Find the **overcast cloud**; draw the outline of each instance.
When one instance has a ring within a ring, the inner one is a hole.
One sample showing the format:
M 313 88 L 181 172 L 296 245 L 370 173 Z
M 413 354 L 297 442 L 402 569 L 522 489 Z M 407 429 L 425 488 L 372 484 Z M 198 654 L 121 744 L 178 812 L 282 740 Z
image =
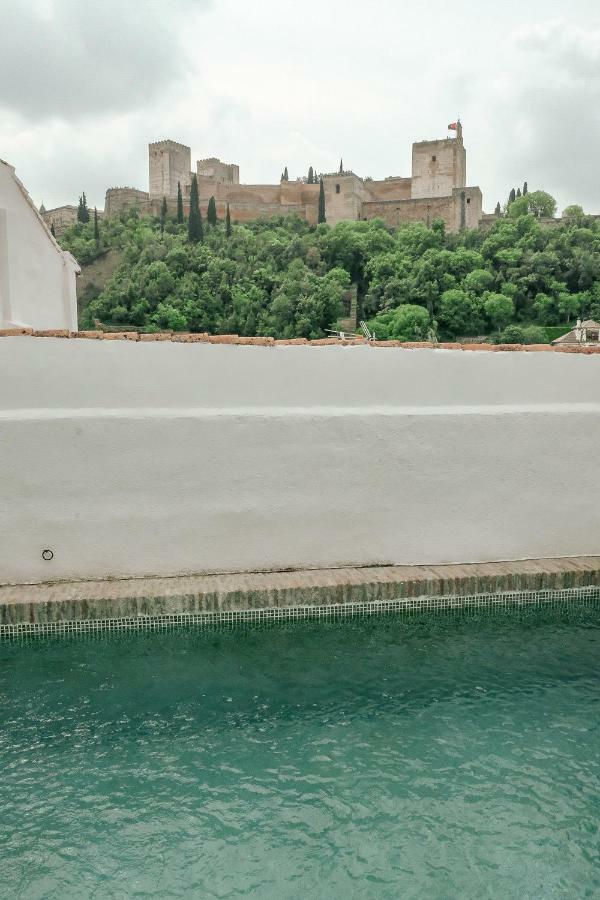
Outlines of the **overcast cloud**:
M 343 156 L 345 165 L 363 176 L 409 175 L 412 141 L 445 136 L 447 124 L 461 114 L 468 153 L 468 183 L 481 185 L 487 211 L 525 180 L 556 195 L 560 208 L 575 201 L 591 212 L 600 212 L 600 181 L 596 175 L 600 140 L 600 8 L 595 0 L 504 0 L 492 6 L 477 0 L 430 0 L 424 5 L 391 0 L 303 0 L 259 0 L 160 0 L 0 0 L 4 28 L 0 32 L 0 156 L 14 164 L 36 202 L 51 206 L 75 201 L 84 188 L 92 204 L 103 207 L 105 187 L 127 184 L 147 189 L 147 143 L 167 136 L 192 146 L 192 159 L 214 155 L 240 165 L 242 182 L 275 182 L 286 164 L 292 177 L 306 173 L 308 166 L 331 171 Z

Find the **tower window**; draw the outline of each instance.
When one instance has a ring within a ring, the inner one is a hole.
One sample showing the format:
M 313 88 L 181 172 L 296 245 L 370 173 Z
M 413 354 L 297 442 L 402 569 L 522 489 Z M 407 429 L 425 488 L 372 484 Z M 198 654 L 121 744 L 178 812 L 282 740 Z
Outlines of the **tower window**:
M 437 157 L 438 156 L 434 155 L 432 157 L 432 162 L 436 163 L 435 162 L 437 161 Z
M 335 189 L 337 194 L 339 194 L 341 189 L 340 184 L 336 184 L 336 185 Z
M 467 198 L 467 204 L 470 204 L 471 202 L 471 198 Z

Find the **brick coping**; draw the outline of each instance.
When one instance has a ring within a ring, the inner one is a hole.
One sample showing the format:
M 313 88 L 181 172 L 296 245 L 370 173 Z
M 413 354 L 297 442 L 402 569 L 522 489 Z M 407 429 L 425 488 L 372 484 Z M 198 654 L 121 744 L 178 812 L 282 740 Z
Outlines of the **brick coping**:
M 246 595 L 260 593 L 335 590 L 372 585 L 385 586 L 393 591 L 402 588 L 402 593 L 411 596 L 430 594 L 464 594 L 541 588 L 600 585 L 600 556 L 582 556 L 481 563 L 350 567 L 324 569 L 162 576 L 63 581 L 24 584 L 0 584 L 0 606 L 14 606 L 86 601 L 105 601 L 138 598 L 171 598 L 197 595 Z
M 600 344 L 594 345 L 508 344 L 433 342 L 425 341 L 408 342 L 395 340 L 380 340 L 368 341 L 363 338 L 350 339 L 328 338 L 310 340 L 305 338 L 283 339 L 275 339 L 271 337 L 245 337 L 237 335 L 211 335 L 207 333 L 164 332 L 156 333 L 85 331 L 71 331 L 63 329 L 38 330 L 24 327 L 18 328 L 0 329 L 0 338 L 21 336 L 41 338 L 45 337 L 66 339 L 117 340 L 136 342 L 145 342 L 168 341 L 176 343 L 198 343 L 272 347 L 284 346 L 361 346 L 391 348 L 476 351 L 501 352 L 542 352 L 575 353 L 590 355 L 600 354 Z

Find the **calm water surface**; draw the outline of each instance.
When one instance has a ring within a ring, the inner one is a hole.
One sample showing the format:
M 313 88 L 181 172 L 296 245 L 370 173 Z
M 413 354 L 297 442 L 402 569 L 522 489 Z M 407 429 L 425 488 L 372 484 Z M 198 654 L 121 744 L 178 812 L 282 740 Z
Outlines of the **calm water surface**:
M 22 645 L 0 644 L 0 896 L 10 898 L 253 897 L 264 898 L 576 898 L 600 896 L 600 615 L 589 612 L 574 621 L 441 621 L 409 625 L 396 620 L 215 634 L 137 635 L 38 641 Z

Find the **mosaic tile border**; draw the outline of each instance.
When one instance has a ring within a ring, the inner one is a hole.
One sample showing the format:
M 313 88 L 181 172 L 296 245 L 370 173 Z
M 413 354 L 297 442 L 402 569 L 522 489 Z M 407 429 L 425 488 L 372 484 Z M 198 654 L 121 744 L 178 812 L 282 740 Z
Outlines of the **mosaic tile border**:
M 141 615 L 126 617 L 109 617 L 81 620 L 65 620 L 41 623 L 20 623 L 0 625 L 0 638 L 11 638 L 135 631 L 167 632 L 184 628 L 207 629 L 234 628 L 238 626 L 318 620 L 344 620 L 390 614 L 408 617 L 421 613 L 452 612 L 482 612 L 496 610 L 546 609 L 557 610 L 577 607 L 579 603 L 597 601 L 600 605 L 600 585 L 554 590 L 532 590 L 452 596 L 421 596 L 392 600 L 307 606 L 271 607 L 197 613 L 181 613 L 158 615 Z

